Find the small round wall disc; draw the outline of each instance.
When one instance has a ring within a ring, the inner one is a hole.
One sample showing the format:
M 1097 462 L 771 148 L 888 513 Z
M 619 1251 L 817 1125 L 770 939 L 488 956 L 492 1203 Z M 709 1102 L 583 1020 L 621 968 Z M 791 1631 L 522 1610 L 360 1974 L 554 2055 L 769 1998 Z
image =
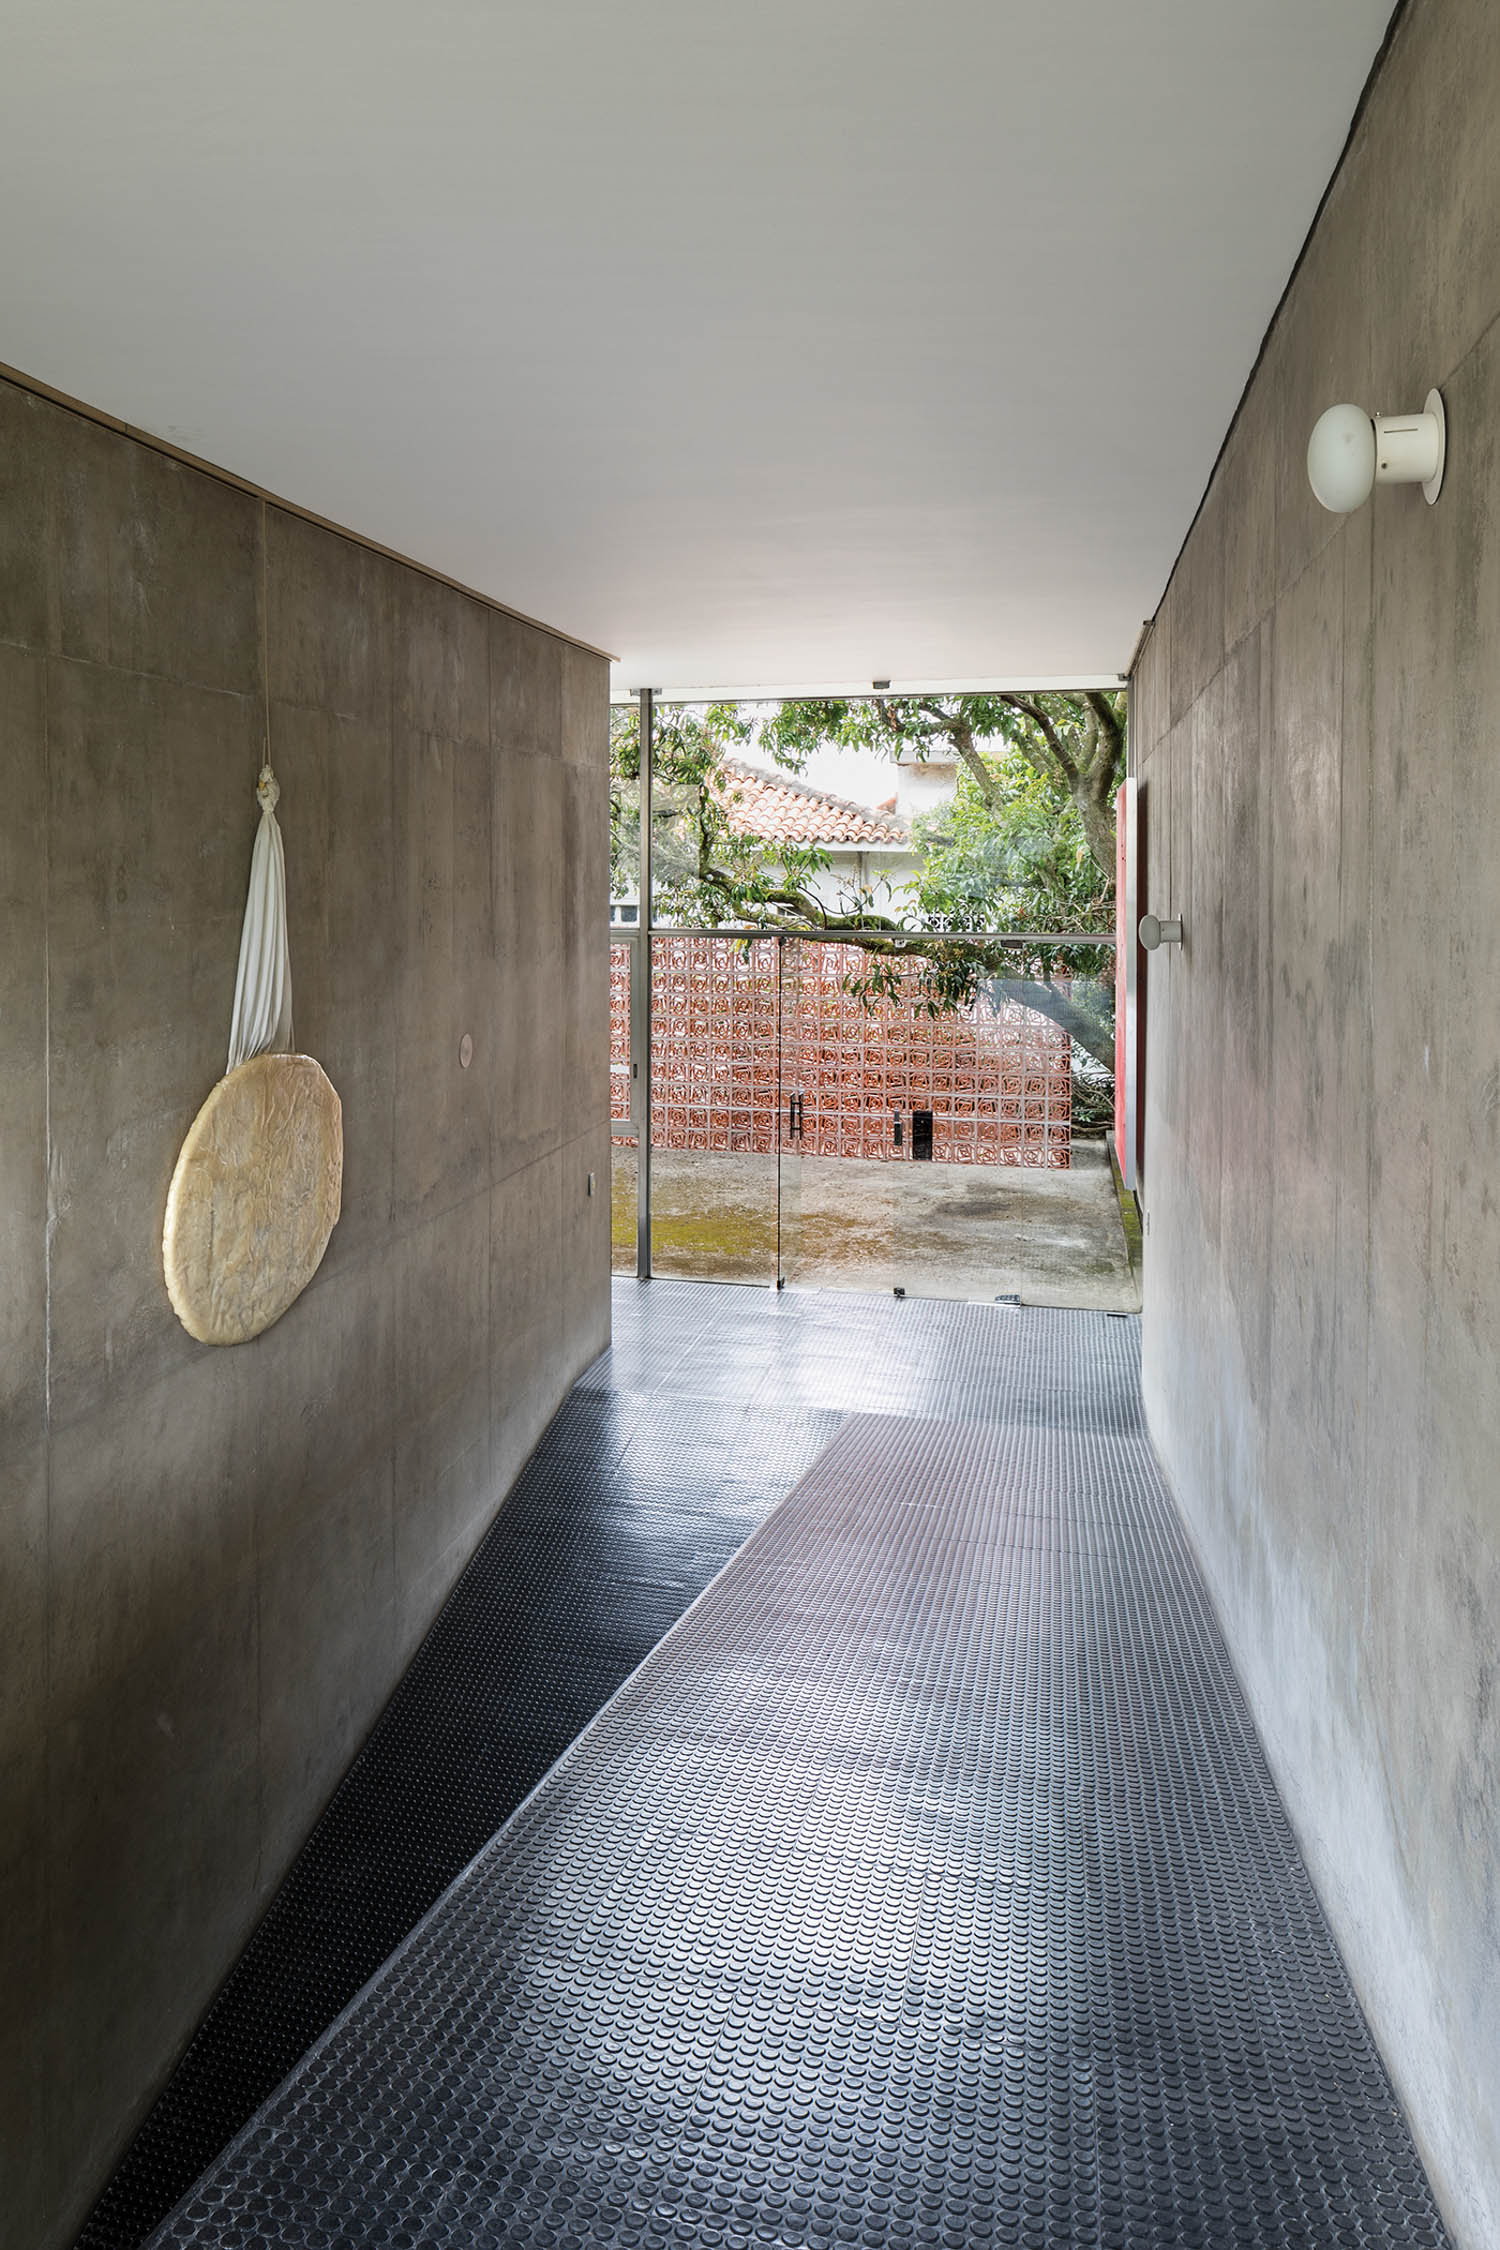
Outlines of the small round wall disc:
M 204 1344 L 231 1344 L 251 1339 L 273 1324 L 303 1291 L 320 1264 L 341 1208 L 342 1116 L 340 1099 L 319 1064 L 306 1055 L 266 1054 L 244 1063 L 215 1084 L 184 1140 L 168 1194 L 163 1241 L 165 1281 L 174 1310 L 188 1333 Z

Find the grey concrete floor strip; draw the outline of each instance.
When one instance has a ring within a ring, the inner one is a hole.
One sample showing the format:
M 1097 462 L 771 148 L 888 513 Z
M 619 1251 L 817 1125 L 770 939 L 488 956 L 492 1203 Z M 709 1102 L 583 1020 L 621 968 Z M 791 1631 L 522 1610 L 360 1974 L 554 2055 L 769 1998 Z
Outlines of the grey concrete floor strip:
M 813 1389 L 858 1391 L 862 1363 L 908 1347 L 923 1398 L 956 1401 L 952 1412 L 853 1412 L 793 1490 L 625 1684 L 159 2232 L 159 2245 L 438 2246 L 681 2244 L 1018 2246 L 1018 2250 L 1239 2250 L 1447 2244 L 1424 2175 L 1300 1858 L 1179 1523 L 1121 1387 L 1136 1340 L 1101 1317 L 1006 1314 L 910 1325 L 892 1303 L 831 1352 L 819 1310 L 711 1300 L 652 1284 L 623 1305 L 618 1354 L 639 1381 L 720 1339 L 755 1361 L 764 1338 L 829 1360 Z

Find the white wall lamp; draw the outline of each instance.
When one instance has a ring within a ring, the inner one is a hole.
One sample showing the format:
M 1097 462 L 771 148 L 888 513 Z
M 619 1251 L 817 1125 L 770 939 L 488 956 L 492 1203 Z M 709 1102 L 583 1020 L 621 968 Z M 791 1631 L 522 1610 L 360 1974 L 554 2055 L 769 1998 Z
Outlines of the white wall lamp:
M 1164 944 L 1180 944 L 1183 939 L 1183 923 L 1181 918 L 1163 919 L 1147 912 L 1140 919 L 1138 926 L 1138 940 L 1147 951 L 1154 951 Z
M 1365 504 L 1375 483 L 1420 484 L 1429 506 L 1437 500 L 1443 481 L 1446 445 L 1445 413 L 1439 391 L 1431 389 L 1420 413 L 1372 417 L 1355 404 L 1337 404 L 1320 415 L 1309 438 L 1307 464 L 1310 483 L 1319 502 L 1331 512 L 1350 513 Z

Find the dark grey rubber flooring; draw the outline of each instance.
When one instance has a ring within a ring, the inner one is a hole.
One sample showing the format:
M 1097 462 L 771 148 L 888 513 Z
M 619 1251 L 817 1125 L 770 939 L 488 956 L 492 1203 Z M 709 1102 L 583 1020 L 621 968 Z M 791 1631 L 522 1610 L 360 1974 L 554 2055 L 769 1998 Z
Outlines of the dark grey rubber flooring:
M 786 1300 L 660 1284 L 622 1293 L 616 1353 L 591 1379 L 680 1395 L 700 1417 L 731 1395 L 847 1416 L 801 1481 L 608 1704 L 159 2232 L 162 2245 L 680 2245 L 1023 2245 L 1029 2250 L 1438 2245 L 1446 2241 L 1399 2111 L 1312 1893 L 1138 1415 L 1134 1325 L 1094 1315 Z
M 177 2202 L 821 1450 L 840 1423 L 837 1413 L 797 1408 L 768 1414 L 725 1399 L 618 1393 L 597 1384 L 576 1390 L 559 1413 L 117 2167 L 79 2238 L 79 2250 L 137 2250 Z

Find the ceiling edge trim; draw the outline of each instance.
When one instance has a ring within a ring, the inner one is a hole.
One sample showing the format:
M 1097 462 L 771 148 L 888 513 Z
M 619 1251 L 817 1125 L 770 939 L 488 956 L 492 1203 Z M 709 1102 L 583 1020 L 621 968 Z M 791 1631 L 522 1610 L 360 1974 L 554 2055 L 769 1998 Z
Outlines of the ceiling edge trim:
M 875 690 L 868 681 L 853 681 L 695 685 L 652 688 L 657 706 L 715 702 L 872 701 L 876 695 L 889 696 L 1065 692 L 1120 689 L 1127 684 L 1128 675 L 1113 672 L 1054 676 L 1026 674 L 979 678 L 968 674 L 954 678 L 896 678 Z M 609 700 L 616 705 L 635 704 L 641 689 L 612 683 Z

